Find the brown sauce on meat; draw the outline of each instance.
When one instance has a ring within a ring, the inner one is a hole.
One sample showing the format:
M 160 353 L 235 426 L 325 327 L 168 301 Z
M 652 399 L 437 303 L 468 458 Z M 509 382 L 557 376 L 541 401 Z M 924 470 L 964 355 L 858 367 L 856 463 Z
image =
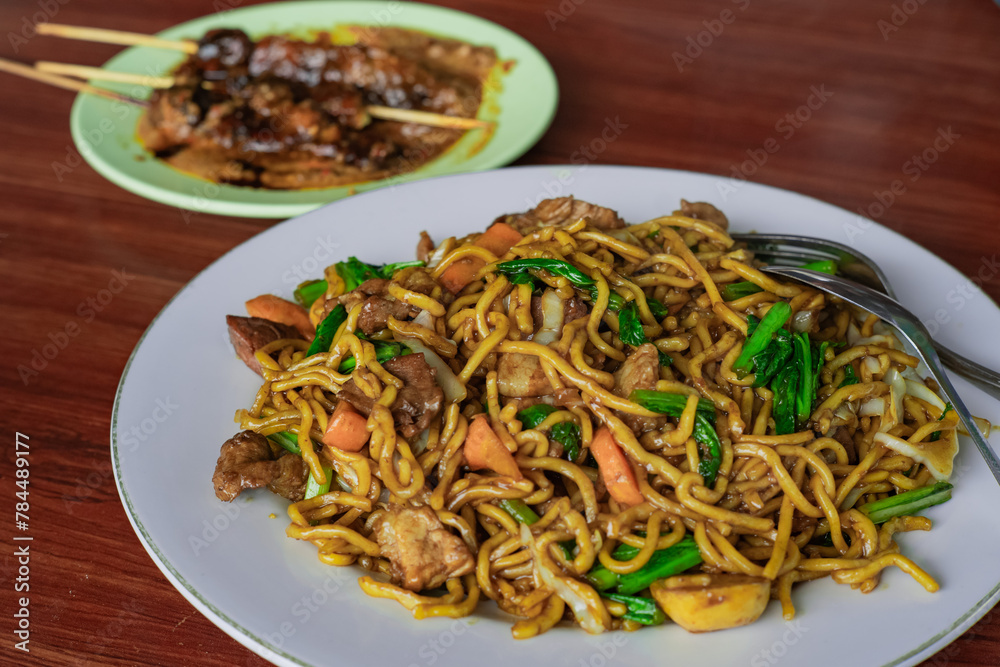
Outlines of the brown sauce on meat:
M 175 86 L 155 91 L 137 127 L 138 138 L 153 155 L 180 170 L 219 183 L 274 189 L 326 188 L 382 179 L 415 170 L 441 155 L 463 137 L 464 131 L 369 118 L 365 110 L 370 104 L 474 118 L 500 69 L 494 49 L 402 29 L 359 26 L 349 29 L 357 41 L 350 44 L 335 43 L 327 33 L 321 33 L 311 42 L 284 36 L 266 36 L 255 43 L 239 30 L 211 30 L 199 43 L 199 50 L 174 70 Z

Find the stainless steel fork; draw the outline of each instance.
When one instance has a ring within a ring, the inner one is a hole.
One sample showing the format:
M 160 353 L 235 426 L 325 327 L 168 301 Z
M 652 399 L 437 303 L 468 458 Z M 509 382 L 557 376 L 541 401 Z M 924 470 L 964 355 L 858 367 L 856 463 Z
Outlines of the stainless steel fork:
M 744 243 L 755 256 L 776 266 L 797 266 L 814 261 L 835 260 L 838 266 L 838 274 L 887 295 L 893 299 L 897 298 L 886 275 L 874 261 L 851 247 L 829 240 L 795 235 L 743 233 L 731 234 L 734 240 Z M 1000 401 L 1000 374 L 957 353 L 938 342 L 930 339 L 944 365 L 975 384 Z
M 784 267 L 768 267 L 763 271 L 799 281 L 840 297 L 846 301 L 875 314 L 888 324 L 894 327 L 911 343 L 951 402 L 955 410 L 997 481 L 1000 483 L 1000 461 L 982 434 L 965 404 L 941 366 L 927 330 L 913 314 L 896 301 L 870 288 L 839 277 L 800 268 Z

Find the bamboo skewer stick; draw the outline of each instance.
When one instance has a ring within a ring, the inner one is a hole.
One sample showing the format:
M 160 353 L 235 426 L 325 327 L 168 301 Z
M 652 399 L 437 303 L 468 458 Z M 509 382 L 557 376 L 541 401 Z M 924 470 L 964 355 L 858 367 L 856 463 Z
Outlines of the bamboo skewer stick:
M 97 95 L 114 100 L 144 107 L 148 106 L 148 102 L 134 98 L 109 90 L 93 86 L 87 83 L 48 72 L 40 71 L 24 64 L 0 58 L 0 71 L 4 71 L 65 89 Z
M 35 28 L 39 34 L 88 41 L 125 45 L 145 46 L 182 51 L 191 54 L 197 53 L 198 43 L 192 40 L 168 40 L 144 34 L 124 31 L 49 23 L 41 23 Z
M 372 105 L 364 108 L 372 118 L 439 127 L 455 129 L 472 129 L 490 127 L 495 123 L 489 121 L 421 111 Z
M 97 80 L 136 84 L 153 88 L 168 88 L 174 85 L 174 78 L 169 76 L 155 76 L 113 71 L 97 67 L 47 61 L 39 61 L 35 63 L 35 68 L 40 71 L 69 76 L 90 80 Z

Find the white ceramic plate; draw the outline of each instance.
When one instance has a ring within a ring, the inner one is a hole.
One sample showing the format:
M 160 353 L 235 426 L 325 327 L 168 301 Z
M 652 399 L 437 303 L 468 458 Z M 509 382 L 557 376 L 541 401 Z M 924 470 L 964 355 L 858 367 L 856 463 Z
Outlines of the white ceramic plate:
M 239 642 L 279 665 L 498 665 L 505 664 L 632 665 L 667 659 L 673 664 L 770 666 L 777 663 L 821 666 L 911 665 L 934 654 L 980 618 L 1000 596 L 1000 512 L 1000 490 L 970 441 L 964 440 L 957 461 L 954 500 L 927 512 L 936 524 L 932 532 L 898 536 L 904 550 L 940 581 L 941 592 L 929 595 L 907 575 L 892 569 L 875 592 L 867 596 L 824 579 L 794 589 L 797 620 L 785 624 L 775 603 L 757 624 L 712 635 L 692 635 L 671 625 L 632 634 L 614 633 L 594 637 L 565 626 L 525 643 L 511 640 L 509 623 L 488 601 L 472 619 L 416 621 L 397 603 L 365 597 L 355 582 L 361 570 L 320 565 L 313 545 L 285 538 L 287 502 L 267 492 L 247 493 L 229 506 L 215 498 L 210 480 L 221 444 L 238 430 L 232 415 L 252 401 L 259 379 L 236 359 L 227 339 L 224 314 L 242 314 L 245 299 L 268 292 L 289 296 L 303 272 L 319 275 L 322 267 L 352 254 L 377 263 L 411 258 L 420 229 L 428 229 L 435 239 L 482 229 L 499 214 L 527 209 L 544 197 L 568 193 L 618 210 L 626 220 L 638 222 L 674 209 L 681 197 L 712 202 L 724 209 L 736 231 L 800 232 L 850 242 L 882 265 L 903 301 L 927 320 L 943 312 L 951 319 L 936 335 L 948 344 L 991 367 L 1000 367 L 1000 352 L 982 332 L 1000 330 L 1000 310 L 978 289 L 969 297 L 954 296 L 967 279 L 927 251 L 891 231 L 820 201 L 764 186 L 732 183 L 716 176 L 652 169 L 590 166 L 521 168 L 435 179 L 349 198 L 273 227 L 225 255 L 186 286 L 154 321 L 136 348 L 123 374 L 113 415 L 112 450 L 119 492 L 138 536 L 163 573 L 194 606 Z M 962 380 L 957 385 L 973 411 L 997 422 L 998 404 Z

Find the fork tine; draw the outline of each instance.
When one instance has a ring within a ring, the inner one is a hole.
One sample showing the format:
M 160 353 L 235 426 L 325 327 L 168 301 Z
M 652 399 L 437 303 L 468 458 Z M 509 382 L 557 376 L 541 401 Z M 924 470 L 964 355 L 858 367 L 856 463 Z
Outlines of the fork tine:
M 781 234 L 734 233 L 730 236 L 735 240 L 743 243 L 758 256 L 779 258 L 783 255 L 790 261 L 797 252 L 802 259 L 809 257 L 808 261 L 819 259 L 834 259 L 838 264 L 838 270 L 840 274 L 895 298 L 895 294 L 882 270 L 868 257 L 846 245 L 825 239 Z M 817 257 L 807 254 L 812 252 L 824 254 Z
M 784 248 L 768 248 L 770 247 L 759 248 L 748 245 L 748 249 L 752 251 L 757 258 L 772 258 L 776 260 L 806 263 L 829 260 L 836 260 L 839 258 L 834 255 L 810 252 L 799 249 L 792 250 Z

